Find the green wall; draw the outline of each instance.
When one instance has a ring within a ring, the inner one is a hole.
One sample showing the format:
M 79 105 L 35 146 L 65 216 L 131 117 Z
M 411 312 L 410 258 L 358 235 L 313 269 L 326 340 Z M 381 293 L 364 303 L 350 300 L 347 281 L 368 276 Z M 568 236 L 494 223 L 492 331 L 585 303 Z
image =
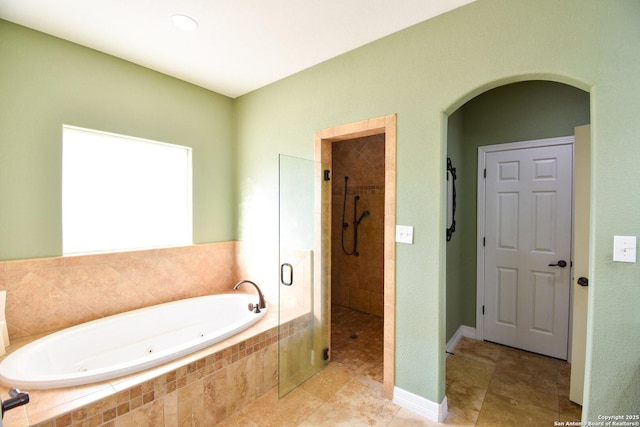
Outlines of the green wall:
M 463 315 L 465 314 L 464 302 L 470 297 L 463 292 L 466 278 L 465 270 L 474 267 L 464 257 L 465 244 L 469 244 L 470 230 L 461 220 L 464 213 L 476 203 L 462 191 L 461 184 L 468 180 L 473 171 L 464 167 L 465 146 L 463 136 L 464 116 L 460 110 L 448 117 L 447 128 L 447 144 L 446 153 L 456 171 L 456 220 L 455 231 L 446 246 L 446 342 L 450 341 L 460 326 L 474 326 L 474 324 L 465 323 Z
M 447 342 L 461 325 L 476 327 L 476 310 L 477 208 L 477 149 L 481 146 L 520 141 L 573 135 L 575 127 L 590 123 L 590 110 L 589 93 L 568 85 L 546 81 L 528 81 L 498 87 L 479 95 L 465 104 L 449 117 L 448 128 L 448 152 L 453 153 L 458 174 L 457 186 L 458 206 L 456 234 L 447 245 Z
M 613 234 L 640 235 L 640 219 L 635 212 L 640 205 L 640 193 L 619 184 L 623 176 L 630 182 L 639 182 L 640 172 L 634 165 L 640 156 L 638 111 L 640 106 L 640 60 L 640 2 L 634 0 L 609 2 L 589 1 L 519 1 L 481 0 L 370 44 L 237 99 L 237 140 L 240 163 L 238 167 L 240 207 L 239 237 L 251 241 L 256 224 L 273 228 L 277 221 L 277 153 L 313 158 L 313 135 L 316 130 L 397 112 L 397 223 L 415 226 L 414 245 L 396 245 L 396 386 L 437 403 L 444 399 L 444 359 L 446 307 L 445 178 L 447 116 L 480 93 L 505 84 L 528 80 L 550 80 L 572 85 L 590 93 L 593 142 L 593 188 L 591 273 L 587 387 L 584 416 L 595 420 L 598 414 L 634 412 L 640 399 L 640 358 L 636 343 L 640 341 L 640 319 L 633 308 L 640 302 L 639 265 L 612 263 L 611 246 Z M 265 247 L 278 245 L 275 229 L 261 234 Z M 275 265 L 277 256 L 266 254 Z
M 232 131 L 233 100 L 223 96 L 119 59 L 4 21 L 0 22 L 0 260 L 56 256 L 62 255 L 61 204 L 61 175 L 62 123 L 193 147 L 193 177 L 194 243 L 234 240 L 235 208 Z
M 640 2 L 636 0 L 599 0 L 535 1 L 480 0 L 355 50 L 239 98 L 235 101 L 103 54 L 0 21 L 0 259 L 60 255 L 60 126 L 65 123 L 193 146 L 195 155 L 194 234 L 197 242 L 229 240 L 235 237 L 265 247 L 264 260 L 277 282 L 277 217 L 278 153 L 313 158 L 313 135 L 316 130 L 397 112 L 397 223 L 415 226 L 414 245 L 396 245 L 396 386 L 439 404 L 444 398 L 446 298 L 445 173 L 448 116 L 481 92 L 509 83 L 528 80 L 556 80 L 590 92 L 592 135 L 592 190 L 590 274 L 585 419 L 597 420 L 597 415 L 633 414 L 640 399 L 640 316 L 636 315 L 640 300 L 639 265 L 613 263 L 611 254 L 613 235 L 640 235 L 640 193 L 632 185 L 640 181 L 640 143 L 640 78 Z

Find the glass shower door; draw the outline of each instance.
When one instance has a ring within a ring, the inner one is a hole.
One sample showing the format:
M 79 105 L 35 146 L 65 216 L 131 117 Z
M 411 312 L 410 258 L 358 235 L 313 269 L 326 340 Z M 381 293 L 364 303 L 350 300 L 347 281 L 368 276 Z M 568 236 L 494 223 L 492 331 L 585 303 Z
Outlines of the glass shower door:
M 279 397 L 284 396 L 328 364 L 329 354 L 329 334 L 330 316 L 328 263 L 324 260 L 329 254 L 330 235 L 326 234 L 331 228 L 322 221 L 329 221 L 328 198 L 331 184 L 324 180 L 324 169 L 319 162 L 283 155 L 279 156 L 279 241 L 280 263 L 279 306 L 279 371 Z

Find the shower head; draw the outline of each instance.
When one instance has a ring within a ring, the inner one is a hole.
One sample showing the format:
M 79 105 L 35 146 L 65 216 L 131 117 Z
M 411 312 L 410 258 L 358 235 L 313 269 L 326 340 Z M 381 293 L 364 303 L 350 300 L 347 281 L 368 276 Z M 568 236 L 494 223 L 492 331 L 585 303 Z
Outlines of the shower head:
M 360 224 L 360 223 L 365 217 L 370 215 L 370 212 L 368 210 L 364 210 L 356 222 L 356 224 Z

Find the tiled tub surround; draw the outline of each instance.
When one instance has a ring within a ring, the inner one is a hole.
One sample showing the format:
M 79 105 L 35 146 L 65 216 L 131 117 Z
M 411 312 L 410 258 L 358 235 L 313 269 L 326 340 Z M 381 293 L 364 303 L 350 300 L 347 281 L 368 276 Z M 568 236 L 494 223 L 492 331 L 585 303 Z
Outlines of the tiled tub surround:
M 278 358 L 278 346 L 277 307 L 272 306 L 267 315 L 259 323 L 227 340 L 161 366 L 138 373 L 99 383 L 62 389 L 30 391 L 31 403 L 14 409 L 5 415 L 5 424 L 17 427 L 35 426 L 46 427 L 77 426 L 87 427 L 150 426 L 209 426 L 220 422 L 251 403 L 277 386 Z M 286 322 L 281 329 L 281 337 L 285 339 L 300 333 L 309 325 L 308 317 L 304 316 Z M 11 346 L 17 348 L 31 339 L 21 339 Z M 1 387 L 0 394 L 7 396 L 7 387 Z
M 184 247 L 122 253 L 0 262 L 0 289 L 7 290 L 7 319 L 12 346 L 7 349 L 8 353 L 48 333 L 98 318 L 142 307 L 184 298 L 231 291 L 232 286 L 241 278 L 239 272 L 247 271 L 237 259 L 242 245 L 236 241 Z M 195 425 L 208 425 L 221 420 L 275 386 L 277 379 L 277 308 L 274 299 L 265 291 L 270 307 L 269 312 L 262 321 L 228 340 L 161 366 L 106 382 L 64 389 L 31 391 L 31 403 L 6 413 L 5 425 L 81 426 L 162 425 L 155 422 L 161 416 L 166 426 L 184 424 L 190 417 Z M 0 392 L 5 399 L 8 394 L 7 387 L 1 387 Z M 300 330 L 299 321 L 289 327 L 296 331 Z M 262 278 L 250 277 L 262 286 Z M 247 287 L 243 292 L 254 293 L 253 287 Z
M 94 255 L 61 257 L 0 262 L 0 288 L 7 291 L 6 315 L 10 339 L 39 335 L 110 315 L 148 306 L 180 299 L 230 291 L 239 278 L 237 272 L 236 252 L 239 245 L 236 241 L 163 249 Z M 239 291 L 250 293 L 255 291 L 248 288 Z M 260 285 L 260 278 L 252 278 Z
M 13 351 L 0 364 L 0 383 L 28 390 L 62 388 L 105 381 L 138 372 L 178 359 L 231 337 L 259 322 L 268 312 L 265 305 L 258 313 L 247 307 L 256 304 L 258 299 L 255 295 L 240 293 L 222 293 L 180 300 L 130 311 L 74 326 L 42 337 Z
M 269 360 L 277 360 L 276 348 L 277 332 L 271 327 L 253 337 L 247 337 L 244 332 L 231 339 L 164 365 L 135 374 L 99 383 L 61 389 L 30 391 L 31 403 L 6 413 L 5 424 L 13 426 L 90 426 L 143 425 L 183 425 L 188 420 L 200 420 L 202 425 L 212 424 L 221 420 L 238 409 L 237 405 L 250 401 L 272 387 L 276 376 L 275 364 Z M 260 322 L 256 327 L 264 330 L 264 324 Z M 5 396 L 7 391 L 3 387 L 2 391 Z

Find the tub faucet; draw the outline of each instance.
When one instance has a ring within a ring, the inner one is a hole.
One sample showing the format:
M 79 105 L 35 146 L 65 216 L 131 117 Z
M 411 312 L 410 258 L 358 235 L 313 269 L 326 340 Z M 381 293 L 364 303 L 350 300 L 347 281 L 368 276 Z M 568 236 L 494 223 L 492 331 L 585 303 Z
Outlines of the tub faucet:
M 260 289 L 257 284 L 252 281 L 248 280 L 243 280 L 239 282 L 232 288 L 236 291 L 239 287 L 239 286 L 245 283 L 249 283 L 255 287 L 257 291 L 259 296 L 259 300 L 258 307 L 262 309 L 266 308 L 266 305 L 264 297 Z

